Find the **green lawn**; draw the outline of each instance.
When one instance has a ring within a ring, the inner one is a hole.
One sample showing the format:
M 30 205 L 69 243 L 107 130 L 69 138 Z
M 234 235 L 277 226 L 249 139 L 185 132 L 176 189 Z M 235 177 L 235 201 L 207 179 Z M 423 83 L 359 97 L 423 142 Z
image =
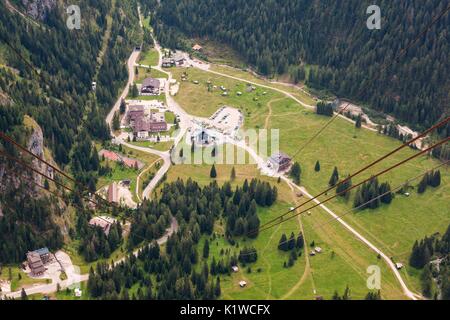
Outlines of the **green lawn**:
M 294 219 L 283 224 L 276 228 L 269 229 L 261 233 L 256 240 L 239 241 L 239 248 L 251 244 L 257 248 L 259 259 L 253 266 L 250 274 L 241 265 L 238 273 L 221 277 L 222 299 L 314 299 L 316 295 L 322 295 L 325 299 L 330 299 L 336 289 L 342 294 L 347 284 L 351 288 L 353 298 L 362 300 L 369 290 L 366 286 L 366 270 L 369 265 L 376 264 L 380 266 L 382 275 L 382 294 L 384 298 L 399 299 L 404 298 L 394 277 L 383 261 L 378 260 L 375 253 L 359 242 L 355 238 L 339 225 L 331 224 L 319 230 L 313 230 L 314 226 L 329 220 L 329 215 L 319 210 L 314 210 L 312 215 L 302 219 L 305 232 L 305 237 L 308 243 L 313 240 L 324 249 L 324 253 L 311 259 L 311 269 L 307 268 L 305 250 L 292 268 L 285 269 L 282 264 L 288 260 L 289 254 L 277 250 L 277 244 L 283 232 L 289 235 L 292 231 L 297 235 L 300 229 L 299 221 Z M 278 184 L 274 179 L 260 176 L 256 165 L 234 165 L 237 178 L 232 184 L 241 186 L 245 179 L 256 177 L 277 185 L 279 198 L 275 205 L 270 208 L 259 208 L 259 216 L 262 223 L 271 219 L 284 212 L 293 205 L 294 198 L 290 189 L 283 183 Z M 212 180 L 209 176 L 211 165 L 177 165 L 170 168 L 167 178 L 168 183 L 179 178 L 186 180 L 193 177 L 200 185 L 208 185 Z M 220 236 L 215 240 L 210 242 L 210 261 L 214 255 L 217 261 L 220 257 L 220 251 L 229 249 L 233 252 L 239 252 L 238 248 L 230 246 L 223 238 L 224 223 L 217 222 L 215 232 Z M 218 175 L 215 180 L 220 184 L 229 181 L 232 165 L 216 165 Z M 247 288 L 240 288 L 238 284 L 241 279 L 248 282 Z M 203 239 L 199 247 L 199 254 L 203 246 Z
M 29 277 L 20 267 L 13 265 L 5 265 L 0 268 L 1 272 L 0 273 L 0 280 L 11 281 L 11 290 L 14 291 L 20 290 L 23 287 L 30 286 L 34 284 L 41 283 L 47 283 L 47 280 L 43 279 L 34 279 Z M 11 271 L 11 278 L 10 275 L 9 268 Z
M 159 54 L 157 50 L 153 48 L 150 49 L 145 51 L 146 52 L 141 53 L 141 57 L 139 61 L 139 64 L 150 66 L 154 66 L 158 65 L 159 59 Z
M 256 124 L 268 114 L 268 103 L 274 99 L 278 99 L 284 97 L 279 93 L 258 87 L 253 92 L 246 92 L 247 85 L 244 83 L 196 69 L 174 68 L 173 75 L 176 80 L 180 82 L 180 90 L 174 98 L 189 113 L 197 116 L 210 117 L 220 106 L 225 105 L 237 108 L 241 110 L 245 117 L 245 126 L 249 128 L 254 128 Z M 188 81 L 181 81 L 181 76 L 183 72 L 188 72 Z M 210 92 L 208 90 L 208 81 L 218 87 Z M 224 86 L 227 90 L 228 96 L 222 96 L 222 91 L 219 86 Z M 241 96 L 237 96 L 237 92 L 242 92 Z M 195 84 L 194 81 L 199 81 L 199 84 Z
M 188 69 L 189 81 L 183 82 L 176 98 L 181 105 L 190 113 L 201 116 L 209 116 L 222 104 L 247 108 L 245 123 L 246 127 L 261 128 L 268 124 L 269 128 L 280 129 L 280 149 L 288 154 L 293 154 L 330 119 L 316 114 L 312 110 L 302 107 L 292 100 L 269 90 L 266 96 L 259 97 L 260 107 L 252 99 L 253 93 L 239 97 L 234 96 L 235 92 L 244 88 L 245 84 L 201 71 Z M 398 195 L 389 206 L 384 205 L 377 209 L 349 214 L 344 218 L 362 234 L 395 260 L 407 265 L 410 252 L 414 241 L 437 232 L 444 232 L 450 222 L 449 170 L 441 167 L 442 185 L 435 189 L 429 188 L 425 194 L 419 195 L 413 190 L 410 197 Z M 355 171 L 399 146 L 399 141 L 365 129 L 356 129 L 353 124 L 338 118 L 310 145 L 294 158 L 302 165 L 302 185 L 306 187 L 310 193 L 316 194 L 326 189 L 334 166 L 338 167 L 341 178 Z M 426 170 L 436 166 L 438 161 L 422 156 L 380 177 L 379 182 L 389 181 L 393 188 Z M 412 155 L 417 151 L 405 149 L 353 180 L 354 184 Z M 327 205 L 339 215 L 352 208 L 353 195 L 348 203 L 340 199 L 330 201 Z M 403 273 L 408 284 L 412 289 L 419 290 L 418 281 L 418 271 L 407 268 Z M 206 80 L 218 86 L 223 85 L 231 89 L 229 97 L 222 97 L 219 91 L 208 92 Z M 322 170 L 317 174 L 313 168 L 318 159 Z M 184 70 L 175 69 L 175 78 L 179 77 Z M 263 82 L 246 73 L 248 80 Z M 204 179 L 193 171 L 191 175 L 198 179 Z M 192 80 L 199 80 L 199 84 L 193 84 Z M 361 255 L 367 251 L 361 248 Z M 272 112 L 269 117 L 269 105 Z M 257 92 L 264 91 L 258 88 Z
M 138 73 L 135 76 L 135 82 L 139 84 L 146 78 L 150 77 L 155 78 L 159 78 L 168 79 L 168 75 L 165 73 L 159 70 L 152 68 L 148 69 L 150 68 L 135 67 L 138 69 Z
M 161 151 L 165 151 L 169 150 L 172 146 L 173 145 L 173 141 L 161 142 L 157 142 L 141 141 L 138 141 L 134 142 L 130 142 L 130 144 L 131 144 L 142 147 L 146 147 L 154 149 Z

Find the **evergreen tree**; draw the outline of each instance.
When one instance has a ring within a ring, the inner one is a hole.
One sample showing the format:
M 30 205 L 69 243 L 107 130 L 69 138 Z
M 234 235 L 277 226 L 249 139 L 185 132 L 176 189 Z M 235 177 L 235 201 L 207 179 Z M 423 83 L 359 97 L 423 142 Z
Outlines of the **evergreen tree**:
M 334 169 L 329 181 L 329 186 L 332 187 L 336 185 L 336 184 L 339 180 L 339 175 L 337 167 L 334 167 Z
M 289 174 L 291 178 L 292 178 L 294 183 L 298 185 L 300 184 L 301 170 L 300 164 L 297 162 L 295 162 L 292 166 L 292 167 Z
M 212 178 L 216 178 L 217 176 L 217 174 L 216 169 L 214 163 L 213 165 L 210 172 L 210 177 Z
M 315 166 L 315 171 L 317 172 L 321 171 L 319 170 L 321 169 L 319 160 L 317 160 Z
M 209 257 L 209 243 L 208 239 L 206 239 L 204 244 L 203 251 L 203 258 L 206 259 Z
M 234 165 L 231 171 L 230 178 L 231 181 L 234 181 L 236 179 L 236 175 L 235 168 Z
M 278 248 L 280 250 L 284 251 L 288 251 L 288 243 L 286 235 L 283 233 L 279 241 Z

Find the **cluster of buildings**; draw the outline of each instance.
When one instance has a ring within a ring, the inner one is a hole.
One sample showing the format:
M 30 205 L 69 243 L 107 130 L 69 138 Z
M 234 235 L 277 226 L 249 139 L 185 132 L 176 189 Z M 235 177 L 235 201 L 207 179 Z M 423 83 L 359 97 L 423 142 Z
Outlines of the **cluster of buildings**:
M 30 252 L 27 253 L 27 260 L 28 266 L 33 276 L 40 276 L 44 274 L 46 270 L 45 265 L 51 261 L 51 254 L 48 249 L 49 248 L 43 248 Z
M 141 161 L 131 158 L 123 156 L 116 152 L 103 149 L 99 151 L 99 155 L 100 157 L 111 161 L 124 163 L 124 165 L 130 168 L 136 168 L 141 169 L 144 165 Z
M 176 53 L 172 55 L 173 56 L 163 58 L 162 61 L 162 67 L 167 68 L 179 66 L 183 66 L 186 61 L 186 59 L 184 55 L 180 53 Z
M 163 132 L 168 130 L 168 125 L 165 119 L 165 116 L 163 112 L 155 112 L 151 111 L 147 114 L 145 106 L 139 105 L 131 105 L 128 109 L 128 113 L 127 115 L 130 126 L 133 131 L 134 138 L 142 140 L 148 138 L 150 134 Z

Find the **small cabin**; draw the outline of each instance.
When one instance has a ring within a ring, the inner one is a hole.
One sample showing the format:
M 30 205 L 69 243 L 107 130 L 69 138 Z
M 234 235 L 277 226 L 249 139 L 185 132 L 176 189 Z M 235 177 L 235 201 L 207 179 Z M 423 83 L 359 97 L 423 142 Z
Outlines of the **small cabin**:
M 242 288 L 246 286 L 247 284 L 247 282 L 242 280 L 242 281 L 239 282 L 239 286 Z
M 231 268 L 234 273 L 235 271 L 235 273 L 239 271 L 239 268 L 236 266 L 232 266 Z

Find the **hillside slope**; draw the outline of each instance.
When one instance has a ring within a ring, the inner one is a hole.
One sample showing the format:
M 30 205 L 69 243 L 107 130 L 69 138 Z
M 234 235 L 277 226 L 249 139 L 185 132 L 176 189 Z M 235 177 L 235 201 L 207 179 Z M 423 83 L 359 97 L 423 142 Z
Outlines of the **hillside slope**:
M 182 33 L 188 36 L 214 39 L 230 45 L 240 53 L 264 75 L 285 74 L 291 66 L 306 66 L 307 84 L 319 89 L 328 89 L 339 95 L 369 104 L 374 109 L 395 115 L 399 119 L 419 128 L 430 126 L 448 111 L 450 80 L 447 76 L 450 70 L 450 62 L 448 58 L 450 34 L 450 14 L 444 17 L 390 70 L 379 74 L 381 65 L 392 58 L 412 41 L 431 21 L 432 17 L 441 12 L 449 3 L 445 0 L 409 0 L 391 1 L 383 0 L 377 2 L 381 9 L 382 22 L 381 30 L 369 30 L 366 26 L 366 8 L 373 3 L 369 1 L 350 0 L 345 2 L 329 0 L 301 0 L 297 1 L 265 0 L 259 1 L 256 7 L 254 1 L 236 0 L 223 2 L 212 0 L 163 0 L 157 10 L 154 28 L 163 45 L 183 47 Z M 372 83 L 364 92 L 360 92 L 368 83 Z

